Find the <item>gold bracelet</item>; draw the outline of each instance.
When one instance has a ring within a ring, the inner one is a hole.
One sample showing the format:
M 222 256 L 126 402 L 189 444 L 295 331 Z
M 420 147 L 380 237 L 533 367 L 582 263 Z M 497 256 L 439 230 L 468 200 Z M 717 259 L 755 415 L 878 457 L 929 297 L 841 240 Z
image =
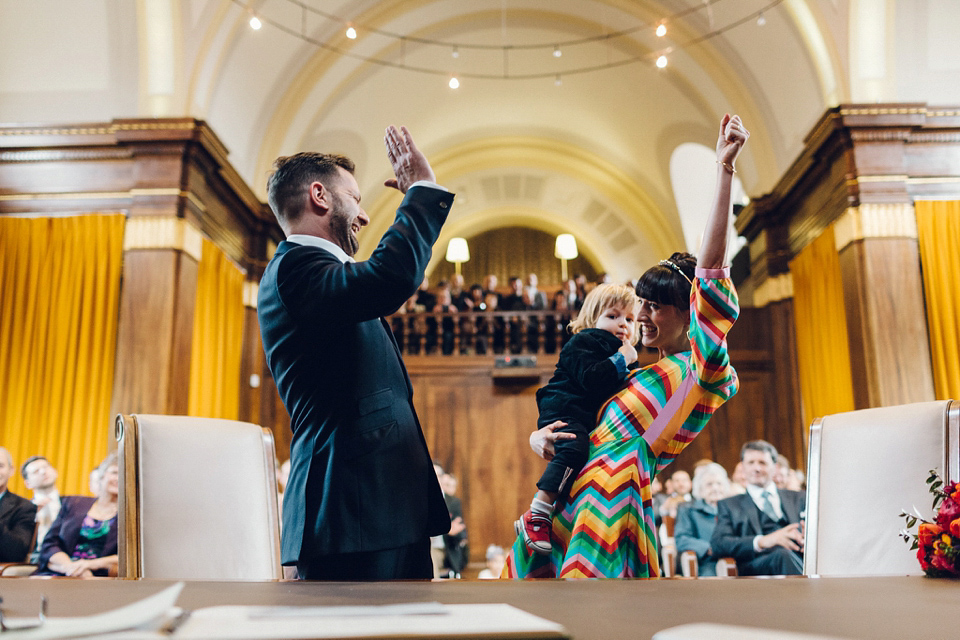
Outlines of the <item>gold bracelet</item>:
M 723 167 L 727 169 L 733 174 L 737 174 L 737 172 L 735 168 L 731 165 L 725 162 L 724 162 L 717 160 L 716 163 L 723 166 Z

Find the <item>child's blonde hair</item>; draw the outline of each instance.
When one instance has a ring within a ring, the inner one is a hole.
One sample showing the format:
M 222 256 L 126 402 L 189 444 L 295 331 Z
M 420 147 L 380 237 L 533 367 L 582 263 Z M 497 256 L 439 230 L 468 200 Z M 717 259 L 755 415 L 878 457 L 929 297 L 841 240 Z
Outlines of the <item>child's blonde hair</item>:
M 581 309 L 575 319 L 569 323 L 568 330 L 574 334 L 588 328 L 595 328 L 598 320 L 603 312 L 608 308 L 635 309 L 639 299 L 633 289 L 626 285 L 605 283 L 598 285 L 586 295 Z M 635 330 L 631 344 L 637 344 L 640 332 Z

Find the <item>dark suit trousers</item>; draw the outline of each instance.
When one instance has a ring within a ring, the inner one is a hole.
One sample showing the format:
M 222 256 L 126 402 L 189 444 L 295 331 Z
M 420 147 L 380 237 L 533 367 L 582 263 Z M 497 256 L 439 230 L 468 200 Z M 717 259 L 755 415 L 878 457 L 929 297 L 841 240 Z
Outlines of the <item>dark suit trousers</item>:
M 803 562 L 800 554 L 780 546 L 776 546 L 771 549 L 764 551 L 748 562 L 738 563 L 738 574 L 745 576 L 778 575 L 803 575 Z
M 430 541 L 428 537 L 423 540 L 403 547 L 374 551 L 324 555 L 313 558 L 301 560 L 297 565 L 299 577 L 304 580 L 333 581 L 367 581 L 421 579 L 429 580 L 433 578 L 433 567 L 430 551 Z

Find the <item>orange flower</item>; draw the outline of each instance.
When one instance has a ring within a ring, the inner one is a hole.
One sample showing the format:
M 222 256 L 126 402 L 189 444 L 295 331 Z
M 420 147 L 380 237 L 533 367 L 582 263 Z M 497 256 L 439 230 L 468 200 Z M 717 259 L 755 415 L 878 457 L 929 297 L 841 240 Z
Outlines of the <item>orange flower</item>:
M 943 531 L 942 527 L 933 523 L 920 523 L 918 530 L 918 535 L 919 543 L 924 546 L 929 546 L 933 544 L 935 539 L 941 535 Z
M 950 527 L 949 529 L 952 536 L 960 538 L 960 518 L 957 518 L 950 523 Z

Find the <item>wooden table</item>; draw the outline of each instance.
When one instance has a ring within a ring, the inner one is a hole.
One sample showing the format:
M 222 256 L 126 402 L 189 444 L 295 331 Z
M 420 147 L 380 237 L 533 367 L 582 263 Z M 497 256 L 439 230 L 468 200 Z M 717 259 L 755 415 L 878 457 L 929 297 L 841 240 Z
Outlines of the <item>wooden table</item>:
M 436 600 L 446 604 L 504 602 L 564 625 L 576 639 L 617 640 L 623 638 L 648 638 L 661 629 L 692 622 L 714 622 L 865 639 L 960 638 L 960 582 L 919 577 L 829 578 L 720 578 L 639 580 L 390 582 L 386 583 L 225 582 L 188 582 L 177 604 L 190 609 L 218 605 L 291 605 L 380 604 Z M 35 615 L 40 593 L 48 595 L 50 616 L 82 615 L 110 609 L 157 592 L 172 582 L 152 581 L 0 578 L 0 589 L 5 613 L 16 616 Z

